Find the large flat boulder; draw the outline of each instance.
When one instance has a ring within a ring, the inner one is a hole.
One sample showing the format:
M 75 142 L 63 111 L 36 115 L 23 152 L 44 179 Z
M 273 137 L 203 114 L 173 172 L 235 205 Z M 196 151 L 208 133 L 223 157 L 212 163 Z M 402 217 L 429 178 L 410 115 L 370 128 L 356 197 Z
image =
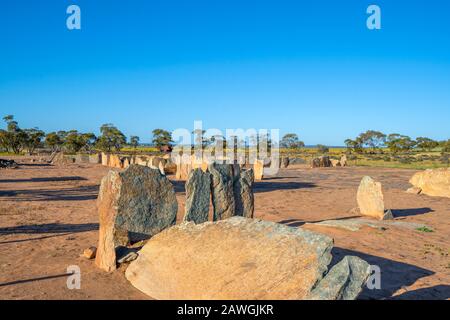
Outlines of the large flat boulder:
M 430 169 L 417 173 L 410 179 L 410 183 L 416 187 L 421 189 L 420 193 L 425 194 L 430 196 L 445 197 L 450 198 L 450 168 L 442 168 L 440 169 Z
M 108 272 L 116 269 L 116 247 L 125 246 L 131 243 L 150 238 L 165 229 L 175 224 L 178 205 L 173 186 L 170 181 L 157 170 L 137 165 L 132 165 L 122 172 L 111 171 L 102 180 L 97 203 L 99 214 L 100 229 L 99 234 L 99 242 L 96 261 L 97 266 Z
M 137 260 L 131 263 L 126 272 L 127 279 L 138 289 L 155 299 L 168 300 L 287 300 L 310 299 L 325 297 L 331 299 L 356 298 L 367 278 L 369 272 L 368 264 L 358 258 L 352 258 L 347 269 L 345 264 L 333 269 L 329 277 L 323 278 L 332 259 L 333 240 L 326 236 L 309 231 L 260 220 L 234 217 L 229 219 L 213 223 L 209 222 L 202 224 L 184 223 L 166 230 L 151 239 L 140 252 Z M 322 293 L 327 283 L 338 283 L 341 293 Z M 321 286 L 322 279 L 328 281 Z

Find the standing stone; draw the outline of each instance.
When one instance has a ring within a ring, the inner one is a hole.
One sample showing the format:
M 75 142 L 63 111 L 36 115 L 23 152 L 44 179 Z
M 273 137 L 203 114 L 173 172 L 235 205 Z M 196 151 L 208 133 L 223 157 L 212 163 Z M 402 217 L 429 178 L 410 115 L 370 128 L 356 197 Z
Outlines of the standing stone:
M 340 166 L 345 167 L 347 166 L 347 161 L 348 163 L 347 156 L 345 154 L 343 155 L 342 156 L 340 160 Z
M 362 180 L 357 193 L 357 200 L 361 215 L 373 217 L 381 220 L 385 219 L 384 197 L 382 191 L 381 183 L 374 181 L 370 176 L 365 176 Z
M 254 174 L 252 169 L 248 170 L 241 170 L 239 175 L 234 181 L 235 212 L 235 216 L 242 216 L 246 218 L 254 218 L 254 196 L 252 188 L 254 181 Z
M 97 202 L 100 226 L 99 235 L 99 242 L 96 260 L 96 265 L 107 272 L 114 271 L 116 267 L 116 247 L 125 246 L 131 243 L 147 239 L 157 234 L 168 227 L 175 224 L 178 205 L 173 186 L 170 181 L 157 170 L 135 165 L 131 166 L 123 172 L 110 171 L 102 180 Z
M 101 162 L 101 154 L 97 153 L 95 154 L 93 154 L 89 155 L 89 162 L 92 164 L 100 164 Z
M 209 173 L 204 173 L 201 168 L 197 168 L 190 172 L 188 179 L 186 183 L 186 204 L 184 221 L 191 221 L 197 224 L 200 224 L 208 221 L 209 210 L 211 197 L 211 178 Z
M 254 176 L 256 181 L 260 181 L 263 180 L 264 170 L 264 160 L 257 160 L 256 158 L 254 165 Z
M 123 168 L 123 165 L 120 157 L 117 155 L 111 154 L 113 155 L 109 155 L 109 161 L 108 166 L 114 168 Z
M 332 167 L 336 167 L 340 166 L 340 161 L 335 159 L 331 159 L 331 161 L 330 159 Z
M 288 168 L 288 167 L 290 164 L 290 158 L 288 157 L 283 157 L 282 160 L 282 167 L 284 168 Z
M 123 165 L 124 170 L 125 169 L 129 167 L 131 163 L 130 164 L 131 160 L 130 157 L 124 157 L 122 161 Z
M 109 161 L 110 161 L 109 159 L 110 155 L 106 153 L 102 153 L 101 156 L 101 161 L 103 162 L 101 162 L 103 166 L 109 166 Z
M 232 165 L 226 164 L 220 164 L 214 163 L 209 166 L 209 171 L 212 176 L 212 197 L 213 209 L 214 213 L 213 220 L 215 221 L 227 219 L 235 215 L 235 204 L 233 182 L 233 169 Z

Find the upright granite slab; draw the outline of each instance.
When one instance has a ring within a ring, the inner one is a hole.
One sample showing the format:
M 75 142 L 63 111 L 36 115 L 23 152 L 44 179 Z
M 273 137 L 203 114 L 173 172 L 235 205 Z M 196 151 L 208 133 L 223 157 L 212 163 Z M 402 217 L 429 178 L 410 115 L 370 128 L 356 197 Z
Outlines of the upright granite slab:
M 132 165 L 122 172 L 111 171 L 102 180 L 97 204 L 98 206 L 100 226 L 98 251 L 96 261 L 97 266 L 108 272 L 116 269 L 116 260 L 115 249 L 119 246 L 125 246 L 130 243 L 150 238 L 170 226 L 175 225 L 178 206 L 173 186 L 170 181 L 157 170 L 137 165 Z
M 213 163 L 209 165 L 208 169 L 211 174 L 212 181 L 211 186 L 212 191 L 213 215 L 213 220 L 217 221 L 229 218 L 235 216 L 235 205 L 234 192 L 233 181 L 234 183 L 233 169 L 232 165 L 226 164 L 221 164 Z
M 186 203 L 184 221 L 191 221 L 197 224 L 207 222 L 209 213 L 211 197 L 211 176 L 209 172 L 205 173 L 200 167 L 190 172 L 186 183 Z
M 234 182 L 233 189 L 234 187 L 235 207 L 235 216 L 241 216 L 247 218 L 253 218 L 254 214 L 254 196 L 252 188 L 255 178 L 253 168 L 248 170 L 240 170 L 239 175 L 234 177 Z

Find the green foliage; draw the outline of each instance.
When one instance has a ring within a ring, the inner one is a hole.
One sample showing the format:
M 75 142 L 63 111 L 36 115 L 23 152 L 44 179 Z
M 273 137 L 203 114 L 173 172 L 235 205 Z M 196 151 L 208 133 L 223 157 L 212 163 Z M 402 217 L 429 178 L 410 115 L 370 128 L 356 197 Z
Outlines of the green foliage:
M 369 130 L 365 132 L 360 134 L 358 138 L 359 138 L 359 142 L 364 146 L 371 148 L 373 150 L 375 150 L 385 145 L 386 139 L 386 135 L 379 131 Z
M 51 148 L 53 152 L 56 151 L 60 150 L 60 149 L 64 143 L 64 138 L 62 135 L 55 132 L 50 132 L 52 133 L 48 133 L 45 137 L 45 142 L 47 146 Z
M 419 149 L 430 151 L 439 146 L 439 143 L 429 138 L 423 137 L 417 137 L 416 140 L 416 147 L 421 148 Z
M 328 153 L 329 151 L 329 147 L 326 146 L 321 144 L 319 144 L 315 147 L 317 147 L 318 152 L 324 154 L 324 153 Z
M 75 130 L 71 130 L 63 135 L 64 139 L 63 146 L 70 152 L 76 153 L 82 151 L 89 151 L 95 144 L 97 140 L 95 135 L 92 133 L 80 133 Z
M 137 136 L 131 136 L 130 139 L 130 144 L 134 149 L 138 149 L 137 148 L 139 144 L 140 138 Z
M 439 144 L 441 147 L 441 151 L 444 152 L 450 152 L 450 138 L 449 140 L 440 142 Z
M 101 150 L 107 152 L 111 152 L 112 149 L 115 149 L 116 151 L 120 151 L 122 147 L 126 144 L 126 137 L 118 128 L 111 124 L 103 124 L 100 129 L 101 134 L 98 138 L 96 142 L 96 146 Z
M 282 148 L 293 149 L 299 149 L 305 147 L 305 145 L 303 141 L 300 141 L 298 135 L 293 133 L 289 133 L 285 135 L 284 135 L 280 143 L 280 145 Z
M 34 151 L 40 144 L 44 134 L 43 132 L 36 128 L 32 129 L 27 129 L 23 130 L 19 127 L 18 122 L 14 120 L 14 116 L 10 115 L 3 117 L 3 119 L 6 123 L 6 130 L 0 130 L 0 146 L 8 152 L 10 151 L 18 155 L 23 149 L 27 149 L 30 153 Z
M 22 131 L 25 133 L 23 144 L 24 148 L 27 149 L 29 154 L 32 154 L 36 148 L 38 148 L 41 144 L 42 140 L 45 136 L 45 133 L 37 128 L 32 128 L 34 129 L 26 129 Z
M 167 146 L 171 147 L 173 143 L 172 138 L 172 136 L 170 132 L 162 129 L 156 129 L 152 131 L 153 139 L 152 141 L 155 146 L 160 149 L 165 146 Z
M 391 134 L 387 137 L 387 141 L 386 144 L 391 152 L 393 153 L 404 152 L 411 150 L 416 144 L 416 142 L 411 139 L 411 138 L 407 136 L 394 133 L 395 134 Z
M 431 229 L 430 229 L 425 226 L 418 228 L 415 230 L 426 233 L 431 233 L 435 231 Z

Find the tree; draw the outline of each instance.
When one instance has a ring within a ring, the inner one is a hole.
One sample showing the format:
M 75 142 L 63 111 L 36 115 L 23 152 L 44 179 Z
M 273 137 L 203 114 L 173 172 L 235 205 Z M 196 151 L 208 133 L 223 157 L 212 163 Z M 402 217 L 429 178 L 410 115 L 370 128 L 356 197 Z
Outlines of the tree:
M 58 151 L 64 143 L 64 141 L 60 135 L 55 132 L 51 132 L 46 135 L 45 140 L 46 145 L 52 149 L 52 152 Z
M 407 136 L 395 133 L 393 134 L 388 135 L 386 144 L 390 150 L 391 152 L 395 153 L 407 151 L 411 150 L 416 144 L 416 142 L 409 137 Z
M 449 140 L 440 142 L 440 145 L 442 149 L 441 151 L 445 153 L 446 152 L 450 152 L 450 138 Z
M 416 147 L 421 148 L 419 149 L 430 151 L 438 146 L 439 144 L 438 142 L 426 137 L 420 137 L 416 138 L 416 143 L 417 141 Z
M 293 149 L 301 148 L 305 146 L 304 142 L 300 141 L 298 135 L 293 133 L 289 133 L 285 135 L 284 135 L 280 143 L 280 144 L 282 148 Z
M 24 138 L 23 147 L 27 149 L 29 154 L 31 155 L 34 151 L 35 149 L 41 145 L 42 140 L 45 136 L 45 133 L 37 128 L 32 128 L 34 129 L 27 129 L 23 130 L 24 134 Z
M 361 139 L 359 137 L 354 140 L 350 139 L 346 139 L 344 143 L 345 143 L 347 148 L 350 152 L 353 151 L 357 153 L 362 153 L 363 150 L 362 143 Z
M 96 144 L 98 148 L 104 151 L 109 152 L 113 149 L 120 151 L 123 145 L 126 144 L 126 137 L 118 128 L 111 124 L 105 124 L 100 127 L 101 135 L 97 140 Z
M 386 141 L 386 135 L 381 132 L 372 130 L 369 130 L 359 135 L 360 140 L 362 143 L 362 145 L 370 148 L 374 151 L 384 145 Z
M 160 149 L 166 146 L 168 147 L 172 147 L 173 141 L 172 142 L 172 137 L 170 132 L 162 129 L 156 129 L 152 131 L 153 136 L 153 140 L 152 141 L 154 145 Z
M 136 150 L 139 144 L 140 138 L 137 136 L 131 136 L 130 139 L 130 145 Z
M 0 142 L 3 148 L 7 150 L 7 151 L 11 151 L 17 154 L 19 154 L 23 149 L 27 139 L 27 134 L 23 130 L 19 128 L 17 121 L 14 120 L 14 116 L 8 115 L 2 119 L 6 122 L 7 126 L 6 130 L 0 130 Z
M 327 146 L 320 144 L 319 144 L 315 147 L 317 148 L 319 153 L 327 153 L 329 152 L 329 148 Z

